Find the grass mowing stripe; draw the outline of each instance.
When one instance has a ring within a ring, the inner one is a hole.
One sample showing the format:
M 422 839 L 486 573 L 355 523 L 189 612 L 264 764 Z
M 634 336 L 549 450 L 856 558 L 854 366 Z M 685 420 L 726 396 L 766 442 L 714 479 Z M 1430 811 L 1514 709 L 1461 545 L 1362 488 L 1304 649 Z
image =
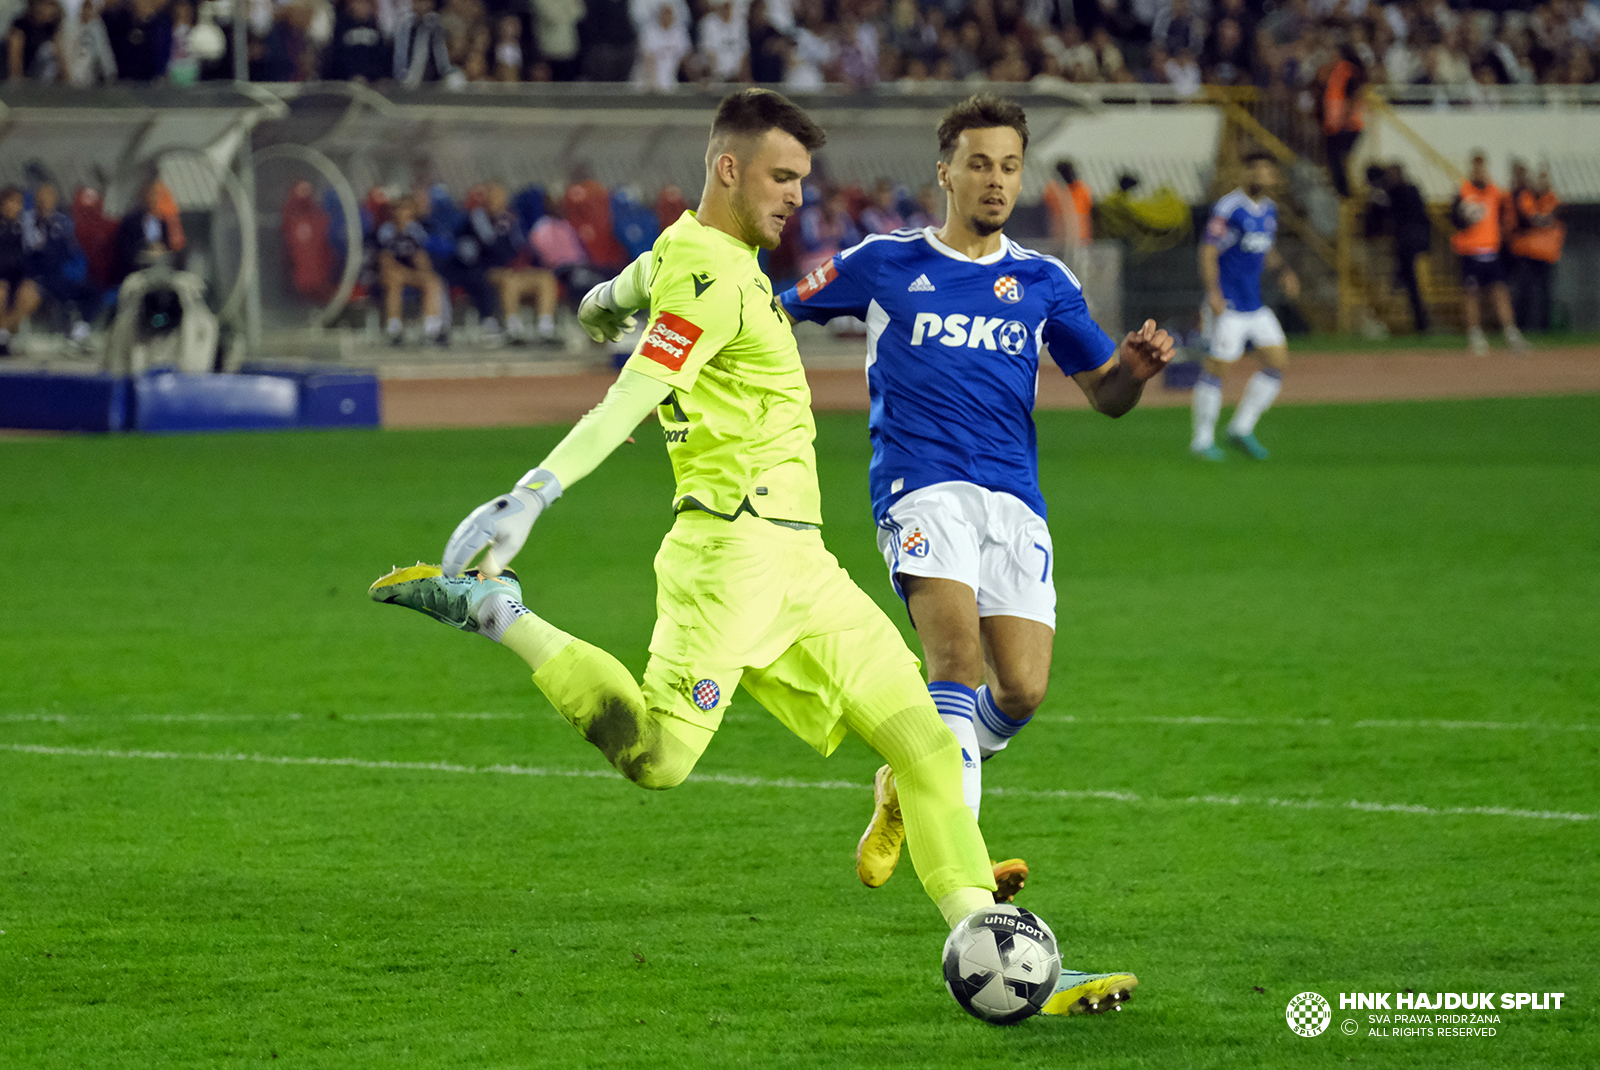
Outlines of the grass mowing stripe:
M 457 720 L 472 721 L 525 720 L 534 715 L 523 713 L 464 713 L 394 712 L 340 715 L 327 717 L 297 713 L 272 713 L 238 714 L 114 714 L 93 715 L 26 713 L 0 715 L 0 723 L 66 723 L 71 720 L 103 722 L 107 720 L 162 723 L 238 723 L 281 720 L 317 723 L 324 721 L 361 723 L 368 722 Z M 1180 726 L 1255 727 L 1288 728 L 1304 727 L 1373 728 L 1508 731 L 1596 731 L 1600 726 L 1584 723 L 1382 719 L 1362 720 L 1347 724 L 1328 718 L 1274 718 L 1119 716 L 1113 719 L 1118 723 Z M 1041 714 L 1036 716 L 1041 722 L 1103 724 L 1107 718 Z M 765 720 L 768 714 L 727 713 L 723 720 L 732 722 Z
M 103 749 L 6 743 L 0 749 L 25 754 L 130 759 L 260 763 L 269 765 L 346 767 L 366 769 L 569 778 L 621 778 L 613 771 L 556 769 L 505 764 L 479 766 L 443 761 L 370 760 L 351 757 L 292 756 L 231 752 L 214 753 Z M 1484 806 L 1430 807 L 1422 804 L 1369 802 L 1357 800 L 1338 803 L 1315 799 L 1252 798 L 1243 796 L 1199 795 L 1177 798 L 1107 790 L 988 788 L 984 795 L 1047 799 L 1102 800 L 1150 804 L 1260 805 L 1303 810 L 1337 809 L 1430 816 L 1496 816 L 1576 822 L 1600 820 L 1600 814 Z M 847 780 L 812 781 L 795 778 L 769 778 L 734 774 L 692 773 L 689 781 L 755 788 L 815 790 L 867 790 L 871 785 Z

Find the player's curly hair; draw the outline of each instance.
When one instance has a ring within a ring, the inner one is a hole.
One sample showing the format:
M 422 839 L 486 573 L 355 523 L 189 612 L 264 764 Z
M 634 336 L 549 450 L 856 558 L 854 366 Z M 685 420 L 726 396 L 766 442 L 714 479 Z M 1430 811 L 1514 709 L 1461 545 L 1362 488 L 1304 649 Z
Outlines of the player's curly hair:
M 1029 139 L 1029 132 L 1024 109 L 1015 102 L 989 94 L 976 94 L 953 106 L 941 117 L 937 130 L 941 160 L 947 164 L 951 162 L 960 134 L 968 130 L 1010 126 L 1018 132 L 1025 152 Z
M 779 93 L 762 88 L 750 88 L 733 93 L 723 99 L 718 108 L 711 130 L 712 141 L 722 137 L 760 136 L 770 129 L 780 129 L 791 135 L 809 151 L 814 152 L 826 142 L 826 133 L 804 110 Z

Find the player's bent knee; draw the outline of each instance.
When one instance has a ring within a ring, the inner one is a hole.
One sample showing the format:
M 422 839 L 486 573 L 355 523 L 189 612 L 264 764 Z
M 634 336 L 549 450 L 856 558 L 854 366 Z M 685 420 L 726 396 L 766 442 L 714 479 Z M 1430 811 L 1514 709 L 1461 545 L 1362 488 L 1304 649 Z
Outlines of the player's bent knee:
M 692 771 L 699 755 L 670 735 L 657 732 L 647 745 L 636 752 L 619 755 L 613 760 L 614 767 L 633 783 L 642 788 L 655 791 L 671 789 L 683 783 Z
M 1043 703 L 1047 690 L 1047 681 L 1009 681 L 1001 680 L 992 690 L 996 704 L 1005 715 L 1013 720 L 1024 720 L 1035 712 Z

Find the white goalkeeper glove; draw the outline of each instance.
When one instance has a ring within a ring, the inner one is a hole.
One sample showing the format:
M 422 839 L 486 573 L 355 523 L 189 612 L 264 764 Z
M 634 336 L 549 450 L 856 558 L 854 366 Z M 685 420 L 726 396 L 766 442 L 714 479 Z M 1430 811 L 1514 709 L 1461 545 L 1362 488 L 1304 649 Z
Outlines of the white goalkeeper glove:
M 581 300 L 578 319 L 588 335 L 596 342 L 615 342 L 636 326 L 635 311 L 648 305 L 651 252 L 646 250 L 613 279 L 593 287 Z
M 484 558 L 479 567 L 486 576 L 496 576 L 521 550 L 538 516 L 562 494 L 562 488 L 559 480 L 548 470 L 540 468 L 529 471 L 508 494 L 497 497 L 474 510 L 458 526 L 448 541 L 443 556 L 442 569 L 446 576 L 458 576 L 482 553 Z
M 632 310 L 619 310 L 612 307 L 613 293 L 613 283 L 609 281 L 594 286 L 582 299 L 578 312 L 579 323 L 594 342 L 614 342 L 636 327 L 637 321 Z

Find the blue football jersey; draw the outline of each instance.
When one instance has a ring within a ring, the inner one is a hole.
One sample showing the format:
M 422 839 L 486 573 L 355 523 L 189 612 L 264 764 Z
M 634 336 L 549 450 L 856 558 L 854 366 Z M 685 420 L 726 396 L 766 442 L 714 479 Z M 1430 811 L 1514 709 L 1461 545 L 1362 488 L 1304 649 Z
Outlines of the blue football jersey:
M 873 454 L 868 476 L 875 517 L 881 519 L 895 499 L 918 488 L 945 481 L 964 481 L 1017 496 L 1043 518 L 1047 510 L 1038 486 L 1036 429 L 1032 418 L 1041 354 L 1045 349 L 1067 375 L 1098 368 L 1113 356 L 1116 344 L 1091 320 L 1078 281 L 1059 260 L 1024 248 L 1004 237 L 999 251 L 975 261 L 942 244 L 931 227 L 872 236 L 817 268 L 780 297 L 794 319 L 824 322 L 841 315 L 856 316 L 868 324 L 867 374 L 871 403 L 869 426 Z
M 1204 241 L 1219 248 L 1219 283 L 1228 308 L 1239 312 L 1252 312 L 1262 307 L 1260 281 L 1267 257 L 1274 244 L 1278 225 L 1276 204 L 1269 198 L 1254 202 L 1239 188 L 1217 201 L 1207 228 Z

